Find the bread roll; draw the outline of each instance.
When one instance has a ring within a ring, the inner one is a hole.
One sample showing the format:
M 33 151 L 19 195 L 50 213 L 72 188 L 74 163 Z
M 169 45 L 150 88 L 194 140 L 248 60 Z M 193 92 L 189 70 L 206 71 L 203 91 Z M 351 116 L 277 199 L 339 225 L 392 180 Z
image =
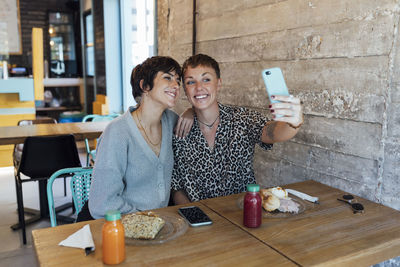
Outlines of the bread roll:
M 288 197 L 288 194 L 286 190 L 280 187 L 276 187 L 268 189 L 271 193 L 280 199 L 283 199 Z
M 272 191 L 271 193 L 270 189 L 261 189 L 260 192 L 261 198 L 264 199 L 266 198 L 270 195 L 272 195 Z
M 274 195 L 269 192 L 266 192 L 264 196 L 263 194 L 263 201 L 262 205 L 264 209 L 270 212 L 275 210 L 279 208 L 280 206 L 280 202 L 279 198 L 278 198 Z

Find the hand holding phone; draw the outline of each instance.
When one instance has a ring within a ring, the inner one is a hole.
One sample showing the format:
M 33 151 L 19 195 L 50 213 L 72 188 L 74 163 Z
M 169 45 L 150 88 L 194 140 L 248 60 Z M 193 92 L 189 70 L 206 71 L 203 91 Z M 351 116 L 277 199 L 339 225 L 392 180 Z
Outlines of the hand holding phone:
M 279 121 L 288 122 L 291 127 L 296 129 L 303 123 L 303 119 L 301 103 L 300 99 L 289 94 L 281 69 L 276 67 L 262 70 L 262 76 L 264 81 L 271 105 L 270 106 L 271 112 L 274 116 L 274 120 Z
M 195 227 L 204 225 L 208 225 L 212 224 L 212 221 L 199 207 L 195 206 L 191 206 L 189 207 L 183 207 L 178 209 L 179 214 L 186 219 L 190 226 Z

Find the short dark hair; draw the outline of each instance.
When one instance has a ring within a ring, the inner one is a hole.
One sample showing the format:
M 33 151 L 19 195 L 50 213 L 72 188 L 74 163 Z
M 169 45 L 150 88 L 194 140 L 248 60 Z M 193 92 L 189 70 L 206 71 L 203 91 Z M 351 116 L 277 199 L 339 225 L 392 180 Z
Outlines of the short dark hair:
M 132 70 L 130 82 L 132 89 L 132 94 L 134 98 L 138 97 L 142 95 L 144 91 L 140 88 L 140 81 L 143 80 L 143 88 L 149 87 L 151 91 L 152 90 L 155 77 L 159 71 L 166 73 L 174 71 L 178 74 L 180 80 L 181 77 L 181 68 L 178 62 L 173 59 L 174 58 L 163 56 L 153 56 L 153 57 L 146 59 L 143 63 L 138 65 Z
M 209 56 L 204 54 L 198 54 L 193 56 L 192 56 L 185 60 L 182 67 L 182 75 L 183 77 L 185 73 L 188 68 L 189 67 L 194 68 L 200 65 L 203 66 L 210 67 L 214 69 L 218 78 L 220 78 L 220 72 L 219 65 L 216 60 Z

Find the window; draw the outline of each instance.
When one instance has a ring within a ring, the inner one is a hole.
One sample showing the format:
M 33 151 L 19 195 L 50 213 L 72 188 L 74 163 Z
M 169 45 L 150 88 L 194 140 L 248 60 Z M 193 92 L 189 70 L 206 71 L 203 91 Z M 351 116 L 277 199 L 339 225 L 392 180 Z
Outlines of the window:
M 152 56 L 156 54 L 156 49 L 154 40 L 155 26 L 155 11 L 155 0 L 132 0 L 132 20 L 131 18 L 132 24 L 131 30 L 132 42 L 131 50 L 132 48 L 132 59 L 133 67 L 141 63 L 147 58 Z
M 147 58 L 157 54 L 156 22 L 156 0 L 120 0 L 121 27 L 122 69 L 123 106 L 125 111 L 129 105 L 130 106 L 136 104 L 132 96 L 130 81 L 131 70 L 137 65 L 143 62 Z
M 92 76 L 92 78 L 95 74 L 95 64 L 94 43 L 93 22 L 93 17 L 91 13 L 90 12 L 84 14 L 85 30 L 85 39 L 84 46 L 85 44 L 86 64 L 86 76 Z

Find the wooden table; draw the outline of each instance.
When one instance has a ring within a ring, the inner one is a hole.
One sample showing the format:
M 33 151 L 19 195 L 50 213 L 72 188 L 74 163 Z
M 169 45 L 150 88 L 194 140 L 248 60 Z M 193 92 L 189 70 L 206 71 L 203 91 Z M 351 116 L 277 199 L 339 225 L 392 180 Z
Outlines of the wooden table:
M 236 203 L 243 194 L 205 200 L 193 204 L 200 206 L 214 221 L 213 225 L 189 229 L 183 236 L 161 245 L 153 246 L 126 246 L 127 258 L 123 265 L 144 265 L 219 266 L 297 266 L 369 266 L 400 255 L 400 212 L 358 197 L 357 200 L 365 206 L 365 214 L 353 214 L 350 205 L 335 200 L 345 192 L 313 181 L 306 181 L 285 186 L 284 187 L 298 190 L 320 198 L 320 204 L 306 204 L 306 209 L 303 213 L 285 218 L 263 218 L 262 227 L 254 229 L 247 228 L 242 225 L 242 211 Z M 35 250 L 40 264 L 46 266 L 70 266 L 79 265 L 102 266 L 101 257 L 101 229 L 103 219 L 89 222 L 36 230 L 32 231 Z M 90 224 L 97 252 L 85 258 L 83 250 L 61 247 L 56 244 L 82 227 L 86 223 Z M 162 210 L 176 212 L 177 207 L 168 207 Z
M 68 134 L 73 134 L 76 140 L 82 140 L 86 138 L 90 139 L 94 139 L 100 136 L 103 131 L 106 127 L 110 121 L 101 121 L 103 122 L 69 123 L 47 124 L 40 124 L 21 126 L 16 126 L 0 127 L 0 145 L 4 145 L 15 144 L 23 143 L 26 137 L 35 136 L 48 136 Z
M 237 200 L 245 194 L 233 195 L 227 197 L 203 200 L 202 203 L 240 228 L 289 258 L 294 262 L 303 266 L 329 266 L 333 265 L 340 266 L 369 266 L 400 255 L 400 212 L 376 203 L 357 197 L 357 201 L 363 205 L 365 209 L 364 214 L 354 214 L 348 204 L 338 201 L 337 198 L 342 196 L 345 192 L 314 181 L 306 181 L 285 186 L 320 198 L 320 205 L 308 203 L 304 213 L 288 218 L 263 218 L 262 227 L 255 229 L 250 229 L 243 226 L 242 221 L 242 210 L 238 209 Z
M 126 246 L 126 260 L 120 266 L 219 266 L 263 266 L 267 265 L 276 266 L 296 266 L 293 262 L 241 229 L 200 203 L 194 203 L 202 208 L 213 221 L 213 225 L 200 227 L 189 227 L 185 234 L 175 239 L 163 244 L 148 246 Z M 32 231 L 33 241 L 39 264 L 43 266 L 103 266 L 102 260 L 101 229 L 104 219 L 65 225 L 52 228 L 40 229 Z M 57 244 L 82 227 L 89 222 L 96 248 L 95 252 L 87 256 L 82 249 L 63 247 L 58 246 Z M 165 208 L 160 210 L 177 213 L 178 206 Z

